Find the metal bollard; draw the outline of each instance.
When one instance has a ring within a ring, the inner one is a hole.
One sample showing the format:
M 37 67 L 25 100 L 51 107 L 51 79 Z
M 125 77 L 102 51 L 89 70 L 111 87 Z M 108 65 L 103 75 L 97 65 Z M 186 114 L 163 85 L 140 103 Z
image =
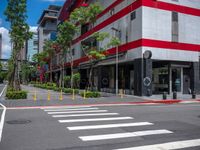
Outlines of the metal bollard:
M 50 96 L 51 98 L 50 91 L 50 90 L 48 90 L 47 100 L 50 101 Z
M 37 99 L 37 94 L 35 89 L 34 94 L 33 98 L 35 102 Z
M 63 94 L 61 89 L 59 99 L 61 102 L 63 99 Z
M 151 90 L 149 88 L 147 91 L 147 95 L 148 97 L 151 96 Z
M 165 92 L 163 92 L 163 100 L 166 100 L 167 98 L 167 93 Z
M 196 92 L 194 90 L 192 93 L 192 99 L 196 99 Z
M 177 92 L 175 90 L 173 93 L 173 99 L 177 99 Z

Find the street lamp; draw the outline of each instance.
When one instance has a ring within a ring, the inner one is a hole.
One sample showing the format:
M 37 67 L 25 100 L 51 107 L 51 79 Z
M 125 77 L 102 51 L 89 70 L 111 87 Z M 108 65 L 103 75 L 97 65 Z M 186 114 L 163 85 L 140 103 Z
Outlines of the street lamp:
M 118 70 L 119 56 L 118 58 L 119 45 L 117 45 L 116 48 L 116 84 L 115 82 L 116 86 L 116 92 L 115 90 L 117 96 L 118 92 Z M 117 32 L 120 37 L 121 30 L 120 32 L 120 30 L 113 27 L 111 28 L 114 32 L 115 30 L 115 37 L 117 37 Z

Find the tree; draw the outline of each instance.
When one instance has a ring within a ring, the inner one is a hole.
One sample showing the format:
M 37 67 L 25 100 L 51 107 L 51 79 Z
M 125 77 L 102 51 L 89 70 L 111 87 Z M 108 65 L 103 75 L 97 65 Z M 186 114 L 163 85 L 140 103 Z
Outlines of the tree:
M 107 54 L 106 51 L 109 47 L 117 46 L 120 44 L 120 40 L 116 37 L 110 37 L 109 33 L 103 32 L 95 32 L 91 37 L 99 43 L 99 47 L 96 47 L 91 44 L 92 45 L 85 45 L 81 43 L 81 48 L 85 55 L 89 60 L 90 67 L 89 72 L 89 81 L 87 89 L 92 89 L 93 87 L 93 80 L 92 82 L 93 76 L 93 69 L 96 63 L 101 60 L 105 59 Z M 99 3 L 94 3 L 86 7 L 81 7 L 76 9 L 71 13 L 70 18 L 71 22 L 72 22 L 75 24 L 79 23 L 81 26 L 89 23 L 91 25 L 91 29 L 93 27 L 96 21 L 97 17 L 102 11 L 103 10 Z M 107 45 L 104 45 L 103 47 L 103 40 L 110 38 L 110 40 Z
M 6 9 L 5 12 L 6 20 L 10 22 L 10 36 L 12 44 L 12 50 L 11 57 L 8 64 L 8 84 L 9 88 L 10 88 L 17 91 L 21 90 L 20 86 L 19 73 L 19 65 L 18 61 L 20 57 L 20 53 L 23 48 L 24 48 L 24 44 L 26 40 L 30 39 L 32 35 L 30 31 L 29 33 L 29 27 L 27 23 L 26 22 L 27 17 L 26 12 L 26 0 L 8 0 L 8 4 Z
M 58 34 L 57 39 L 56 41 L 59 46 L 60 50 L 61 50 L 61 54 L 62 58 L 60 59 L 61 67 L 62 65 L 61 71 L 59 83 L 60 88 L 62 83 L 62 86 L 64 86 L 64 79 L 63 81 L 64 75 L 64 66 L 66 55 L 70 62 L 71 72 L 71 88 L 73 88 L 73 82 L 72 78 L 73 74 L 73 55 L 71 47 L 73 38 L 74 37 L 77 30 L 77 29 L 76 25 L 71 22 L 67 21 L 64 21 L 63 23 L 58 26 Z
M 47 57 L 51 58 L 50 59 L 49 66 L 50 64 L 50 82 L 52 82 L 52 62 L 53 56 L 55 52 L 55 48 L 56 42 L 51 40 L 49 40 L 44 43 L 44 48 L 43 48 L 46 53 L 46 55 L 49 55 Z

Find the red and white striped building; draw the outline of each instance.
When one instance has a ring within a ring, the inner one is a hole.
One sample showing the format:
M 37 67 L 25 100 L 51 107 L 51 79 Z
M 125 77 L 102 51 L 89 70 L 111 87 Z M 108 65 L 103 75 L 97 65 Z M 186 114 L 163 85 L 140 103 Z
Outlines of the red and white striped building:
M 73 42 L 74 58 L 74 63 L 77 71 L 81 72 L 81 88 L 85 87 L 88 77 L 88 68 L 87 59 L 82 52 L 80 47 L 82 42 L 90 42 L 90 36 L 95 32 L 107 32 L 114 36 L 118 36 L 121 40 L 121 44 L 119 47 L 119 70 L 118 74 L 119 84 L 119 89 L 124 89 L 127 94 L 142 95 L 148 95 L 160 93 L 165 91 L 169 93 L 175 91 L 186 94 L 193 90 L 200 93 L 200 67 L 199 63 L 200 39 L 200 0 L 67 0 L 61 10 L 59 20 L 63 21 L 67 19 L 71 11 L 78 7 L 83 3 L 88 3 L 99 2 L 105 9 L 99 16 L 93 28 L 87 25 L 81 27 L 81 33 L 75 37 Z M 112 48 L 107 50 L 109 54 L 108 58 L 99 62 L 95 67 L 94 76 L 94 84 L 99 90 L 109 92 L 115 92 L 116 48 Z

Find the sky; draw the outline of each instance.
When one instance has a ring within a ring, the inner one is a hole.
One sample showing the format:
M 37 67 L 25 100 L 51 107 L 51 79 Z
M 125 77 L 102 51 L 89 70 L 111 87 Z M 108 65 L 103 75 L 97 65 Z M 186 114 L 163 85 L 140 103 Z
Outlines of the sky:
M 30 28 L 32 31 L 36 29 L 37 25 L 37 22 L 41 15 L 44 9 L 47 9 L 49 5 L 57 5 L 62 6 L 66 0 L 27 0 L 27 14 L 28 18 L 27 19 L 27 23 L 29 24 Z M 4 14 L 4 12 L 6 8 L 7 4 L 7 0 L 0 0 L 0 33 L 2 33 L 3 40 L 2 47 L 3 52 L 2 53 L 2 58 L 9 58 L 10 56 L 11 47 L 10 46 L 9 29 L 9 22 L 6 22 Z

